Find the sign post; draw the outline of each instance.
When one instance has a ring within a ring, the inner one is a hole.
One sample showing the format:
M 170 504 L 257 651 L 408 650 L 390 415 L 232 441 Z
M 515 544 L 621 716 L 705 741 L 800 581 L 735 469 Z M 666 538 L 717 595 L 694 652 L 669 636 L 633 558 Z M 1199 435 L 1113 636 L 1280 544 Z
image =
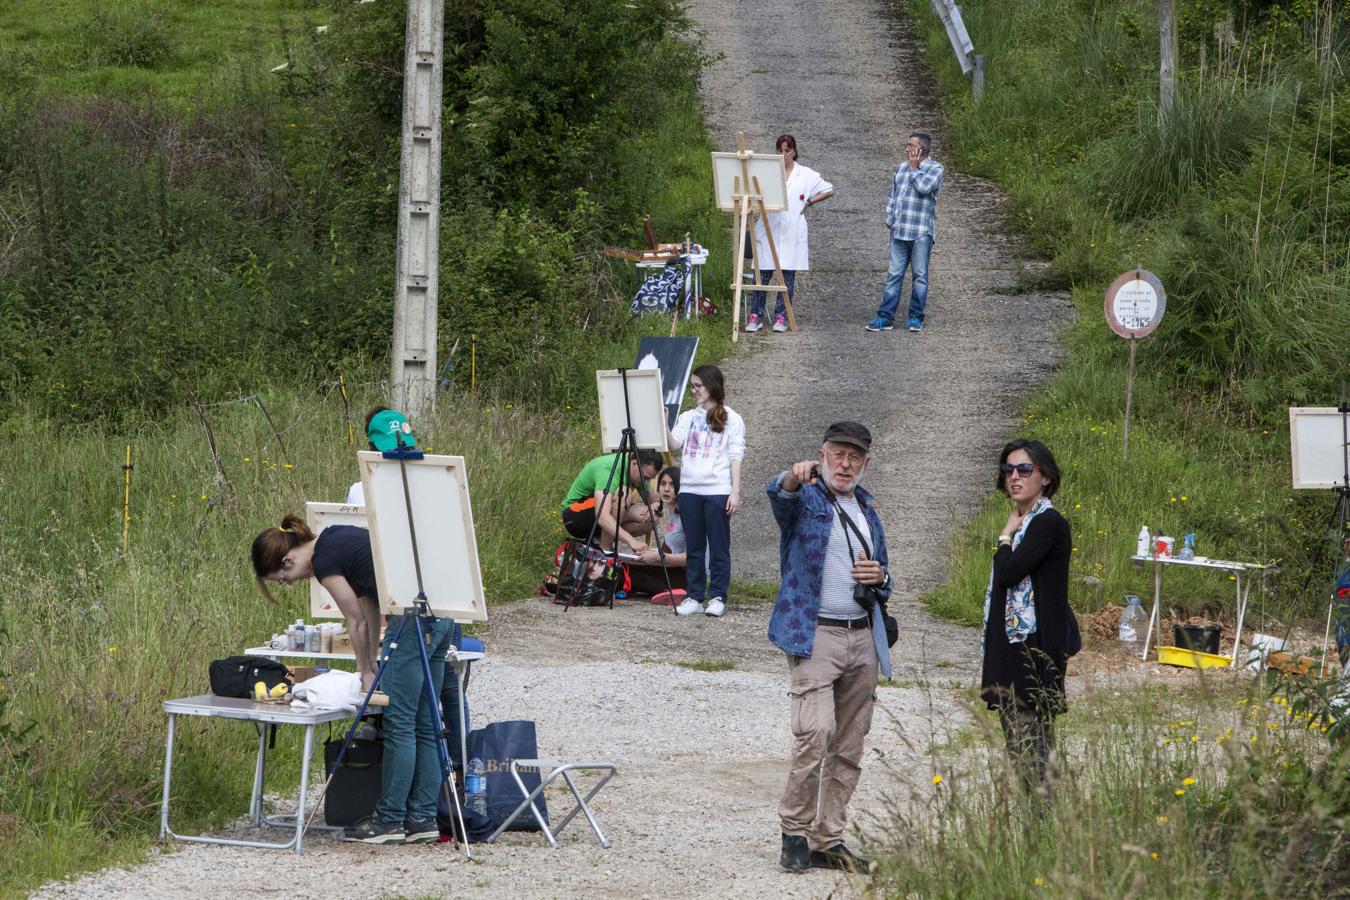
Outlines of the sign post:
M 1106 291 L 1104 304 L 1106 320 L 1112 331 L 1129 341 L 1127 373 L 1127 385 L 1123 432 L 1123 459 L 1128 459 L 1129 440 L 1135 361 L 1138 341 L 1150 335 L 1158 326 L 1165 312 L 1166 296 L 1161 282 L 1152 272 L 1138 268 L 1119 275 Z

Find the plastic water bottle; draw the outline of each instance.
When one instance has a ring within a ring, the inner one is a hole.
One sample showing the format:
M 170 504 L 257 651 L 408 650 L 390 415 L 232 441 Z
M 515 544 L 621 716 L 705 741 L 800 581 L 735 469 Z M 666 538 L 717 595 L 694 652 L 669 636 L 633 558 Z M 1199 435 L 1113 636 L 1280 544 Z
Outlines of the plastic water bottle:
M 483 759 L 477 756 L 472 756 L 469 761 L 465 775 L 465 781 L 466 809 L 481 815 L 486 815 L 486 771 Z
M 1141 605 L 1140 598 L 1134 595 L 1126 595 L 1126 606 L 1121 615 L 1118 634 L 1120 645 L 1123 652 L 1137 655 L 1138 636 L 1142 627 L 1146 627 L 1147 615 Z
M 1152 539 L 1147 524 L 1141 528 L 1137 541 L 1136 556 L 1152 556 Z
M 1194 533 L 1187 533 L 1184 537 L 1184 543 L 1182 548 L 1178 554 L 1178 559 L 1185 560 L 1194 560 L 1196 555 L 1194 545 L 1195 541 L 1195 537 Z

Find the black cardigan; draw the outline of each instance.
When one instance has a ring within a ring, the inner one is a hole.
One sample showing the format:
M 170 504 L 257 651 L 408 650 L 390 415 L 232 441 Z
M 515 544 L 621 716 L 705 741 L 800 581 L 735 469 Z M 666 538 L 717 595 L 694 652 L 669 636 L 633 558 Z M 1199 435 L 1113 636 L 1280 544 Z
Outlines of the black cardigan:
M 1032 520 L 1015 551 L 1007 544 L 1000 544 L 993 558 L 994 599 L 1000 598 L 1029 575 L 1032 581 L 1040 648 L 1053 657 L 1071 657 L 1081 650 L 1080 632 L 1068 598 L 1069 572 L 1073 545 L 1069 523 L 1060 512 L 1052 507 L 1040 513 Z M 1001 611 L 996 608 L 990 611 L 990 619 L 1004 620 Z

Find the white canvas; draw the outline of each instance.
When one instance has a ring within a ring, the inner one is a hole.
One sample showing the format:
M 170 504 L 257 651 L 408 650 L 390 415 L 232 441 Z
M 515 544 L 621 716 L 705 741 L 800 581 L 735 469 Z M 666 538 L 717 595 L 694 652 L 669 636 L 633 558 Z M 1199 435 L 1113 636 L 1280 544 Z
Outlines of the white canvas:
M 784 157 L 780 154 L 755 154 L 748 161 L 750 178 L 758 178 L 766 210 L 770 212 L 781 212 L 788 208 Z M 735 182 L 742 174 L 742 162 L 736 152 L 713 152 L 712 157 L 716 207 L 726 211 L 736 211 Z M 740 193 L 749 193 L 751 186 L 742 186 Z
M 665 451 L 667 447 L 666 413 L 662 388 L 662 377 L 659 369 L 630 369 L 626 370 L 597 370 L 596 374 L 601 425 L 602 448 L 605 453 L 619 450 L 623 431 L 631 417 L 636 443 L 634 449 L 653 449 Z M 624 372 L 626 373 L 627 387 L 627 413 L 625 409 Z
M 461 622 L 486 622 L 487 616 L 464 458 L 430 454 L 419 460 L 386 459 L 379 452 L 363 451 L 357 454 L 365 496 L 381 609 L 387 613 L 399 613 L 412 605 L 418 593 L 412 541 L 400 468 L 405 465 L 424 588 L 432 613 Z
M 1345 446 L 1342 415 L 1333 407 L 1320 408 L 1289 408 L 1291 439 L 1292 479 L 1294 489 L 1325 489 L 1335 487 L 1343 482 L 1347 460 L 1350 460 L 1350 449 Z
M 305 506 L 306 522 L 312 533 L 317 537 L 323 529 L 331 525 L 349 525 L 365 528 L 369 526 L 364 506 L 333 503 L 307 502 Z M 308 580 L 310 585 L 310 618 L 344 618 L 342 613 L 328 591 L 324 589 L 317 578 L 312 578 Z

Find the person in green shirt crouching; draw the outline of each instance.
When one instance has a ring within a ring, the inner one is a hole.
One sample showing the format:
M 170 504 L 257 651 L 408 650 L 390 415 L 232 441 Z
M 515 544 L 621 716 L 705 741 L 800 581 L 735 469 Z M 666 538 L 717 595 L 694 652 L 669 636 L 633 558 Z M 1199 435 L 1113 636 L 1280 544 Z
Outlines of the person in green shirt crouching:
M 611 479 L 617 454 L 609 454 L 594 458 L 584 466 L 574 480 L 562 505 L 561 517 L 567 533 L 578 540 L 586 541 L 594 531 L 601 549 L 609 551 L 618 537 L 639 556 L 648 549 L 645 538 L 654 528 L 648 505 L 644 499 L 645 487 L 659 472 L 662 462 L 660 454 L 654 450 L 638 450 L 631 455 L 627 473 L 628 481 L 620 509 L 618 473 Z

